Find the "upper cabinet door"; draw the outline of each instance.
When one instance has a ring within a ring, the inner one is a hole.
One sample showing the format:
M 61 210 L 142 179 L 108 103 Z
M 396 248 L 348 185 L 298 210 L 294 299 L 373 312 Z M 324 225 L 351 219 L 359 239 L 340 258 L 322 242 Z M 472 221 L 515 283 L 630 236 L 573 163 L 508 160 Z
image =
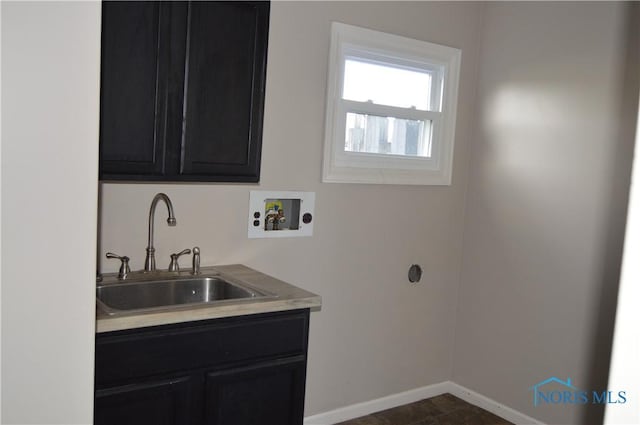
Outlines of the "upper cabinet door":
M 100 140 L 100 178 L 113 174 L 150 175 L 162 175 L 164 167 L 164 119 L 162 112 L 164 86 L 158 83 L 164 72 L 161 48 L 162 37 L 161 8 L 158 2 L 103 2 L 102 15 Z
M 105 180 L 163 181 L 204 181 L 258 182 L 259 178 L 266 71 L 269 13 L 269 2 L 218 1 L 197 1 L 193 2 L 103 2 L 100 167 L 100 179 Z
M 268 34 L 269 2 L 191 2 L 189 6 L 187 22 L 187 38 L 184 103 L 184 122 L 182 138 L 183 153 L 180 174 L 184 176 L 201 175 L 225 176 L 227 181 L 258 181 L 259 177 Z

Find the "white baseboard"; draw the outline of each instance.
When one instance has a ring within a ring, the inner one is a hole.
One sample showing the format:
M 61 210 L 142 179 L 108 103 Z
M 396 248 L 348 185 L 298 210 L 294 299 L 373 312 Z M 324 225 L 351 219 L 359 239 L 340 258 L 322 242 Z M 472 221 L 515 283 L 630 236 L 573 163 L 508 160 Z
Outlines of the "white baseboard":
M 448 392 L 448 382 L 443 382 L 391 395 L 365 402 L 355 404 L 312 416 L 305 417 L 304 421 L 304 425 L 331 425 L 387 409 L 395 407 L 443 394 Z
M 446 393 L 449 393 L 469 403 L 484 409 L 517 425 L 545 425 L 543 423 L 480 394 L 450 381 L 439 383 L 395 394 L 369 401 L 355 404 L 304 418 L 304 425 L 331 425 L 384 410 Z
M 447 392 L 469 403 L 479 407 L 505 419 L 517 425 L 545 425 L 544 423 L 528 416 L 520 412 L 499 403 L 494 400 L 482 395 L 467 388 L 450 381 L 447 382 L 449 388 Z

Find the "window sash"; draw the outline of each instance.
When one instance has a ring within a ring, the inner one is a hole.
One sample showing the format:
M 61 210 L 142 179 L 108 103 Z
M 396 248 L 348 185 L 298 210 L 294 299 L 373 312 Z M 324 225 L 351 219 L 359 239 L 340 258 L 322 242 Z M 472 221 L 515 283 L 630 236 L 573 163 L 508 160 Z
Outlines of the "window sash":
M 427 111 L 411 108 L 404 108 L 385 105 L 381 105 L 370 102 L 361 102 L 343 99 L 339 99 L 337 107 L 340 115 L 346 115 L 347 112 L 380 116 L 384 116 L 402 119 L 421 121 L 438 121 L 442 116 L 442 112 Z
M 424 111 L 408 108 L 401 108 L 383 105 L 378 105 L 368 102 L 359 102 L 337 99 L 334 120 L 333 148 L 335 164 L 339 166 L 349 166 L 359 168 L 404 169 L 418 169 L 437 170 L 440 165 L 440 152 L 442 148 L 440 144 L 440 137 L 442 112 Z M 430 157 L 364 152 L 345 151 L 346 118 L 348 113 L 353 113 L 382 116 L 389 116 L 394 118 L 425 121 L 431 121 L 432 128 L 431 153 Z
M 343 43 L 340 53 L 340 83 L 344 85 L 345 71 L 345 64 L 346 60 L 352 60 L 400 69 L 404 69 L 412 71 L 430 74 L 432 79 L 431 86 L 430 106 L 432 111 L 442 111 L 442 107 L 444 94 L 443 88 L 444 84 L 444 76 L 446 73 L 446 62 L 432 62 L 406 54 L 396 53 L 392 53 L 382 50 L 353 45 L 348 43 Z M 339 95 L 342 99 L 342 85 L 340 88 Z

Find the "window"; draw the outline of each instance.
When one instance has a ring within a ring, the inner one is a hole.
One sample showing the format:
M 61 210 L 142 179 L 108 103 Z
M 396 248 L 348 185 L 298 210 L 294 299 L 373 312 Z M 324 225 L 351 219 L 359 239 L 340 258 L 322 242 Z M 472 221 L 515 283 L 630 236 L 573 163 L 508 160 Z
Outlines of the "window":
M 333 22 L 329 68 L 323 173 L 323 182 L 449 185 L 451 176 L 459 68 L 461 52 L 457 49 L 343 24 Z

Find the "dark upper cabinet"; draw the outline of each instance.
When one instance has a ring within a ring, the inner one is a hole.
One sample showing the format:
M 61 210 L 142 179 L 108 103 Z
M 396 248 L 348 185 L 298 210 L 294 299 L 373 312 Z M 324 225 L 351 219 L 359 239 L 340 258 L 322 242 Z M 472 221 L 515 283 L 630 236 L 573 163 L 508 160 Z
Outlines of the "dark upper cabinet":
M 162 100 L 166 87 L 158 85 L 160 72 L 166 80 L 165 70 L 160 68 L 161 63 L 159 51 L 160 35 L 160 4 L 139 2 L 104 2 L 103 6 L 102 19 L 100 134 L 100 176 L 119 175 L 162 175 L 164 168 L 164 118 L 157 113 L 163 110 Z
M 259 182 L 268 34 L 269 2 L 197 2 L 103 2 L 100 146 L 100 179 L 107 180 L 164 181 L 210 181 Z

